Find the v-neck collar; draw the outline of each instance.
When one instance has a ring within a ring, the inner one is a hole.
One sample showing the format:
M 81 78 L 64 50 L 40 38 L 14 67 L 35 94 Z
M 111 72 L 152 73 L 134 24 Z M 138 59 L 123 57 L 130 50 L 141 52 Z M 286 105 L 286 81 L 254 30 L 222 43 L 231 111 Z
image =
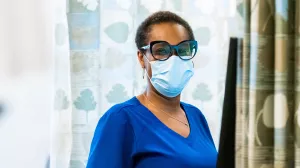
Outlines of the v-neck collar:
M 147 113 L 151 118 L 154 122 L 158 124 L 166 130 L 171 134 L 178 137 L 183 140 L 191 142 L 193 139 L 193 135 L 195 131 L 194 128 L 194 123 L 192 117 L 191 118 L 189 111 L 188 113 L 188 108 L 185 107 L 184 103 L 180 102 L 180 105 L 185 113 L 185 114 L 187 118 L 188 124 L 189 122 L 189 127 L 190 131 L 188 136 L 186 137 L 183 136 L 176 132 L 170 128 L 159 119 L 144 105 L 140 102 L 136 96 L 134 98 L 137 104 L 143 107 Z

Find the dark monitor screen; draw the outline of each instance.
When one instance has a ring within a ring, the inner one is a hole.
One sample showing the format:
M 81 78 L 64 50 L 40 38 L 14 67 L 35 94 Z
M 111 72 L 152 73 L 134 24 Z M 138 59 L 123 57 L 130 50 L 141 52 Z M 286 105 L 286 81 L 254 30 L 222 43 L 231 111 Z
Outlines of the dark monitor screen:
M 238 47 L 242 40 L 237 38 L 230 38 L 229 51 L 227 68 L 225 85 L 225 89 L 223 105 L 222 119 L 221 128 L 218 158 L 217 163 L 218 168 L 235 168 L 235 140 L 236 106 L 236 91 L 237 69 L 237 60 L 239 49 Z

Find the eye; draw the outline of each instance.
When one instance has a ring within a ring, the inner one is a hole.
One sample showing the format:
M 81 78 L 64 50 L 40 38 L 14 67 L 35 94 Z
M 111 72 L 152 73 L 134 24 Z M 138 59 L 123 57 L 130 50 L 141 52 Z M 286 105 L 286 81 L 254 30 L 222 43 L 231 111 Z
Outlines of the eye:
M 191 41 L 188 41 L 181 43 L 178 48 L 178 55 L 183 56 L 194 56 L 196 52 L 196 47 L 197 47 L 194 43 L 196 42 Z
M 161 55 L 165 55 L 169 53 L 169 51 L 167 49 L 163 48 L 159 48 L 155 50 L 155 54 Z
M 177 51 L 180 52 L 177 54 L 182 55 L 189 55 L 191 53 L 189 48 L 181 48 Z

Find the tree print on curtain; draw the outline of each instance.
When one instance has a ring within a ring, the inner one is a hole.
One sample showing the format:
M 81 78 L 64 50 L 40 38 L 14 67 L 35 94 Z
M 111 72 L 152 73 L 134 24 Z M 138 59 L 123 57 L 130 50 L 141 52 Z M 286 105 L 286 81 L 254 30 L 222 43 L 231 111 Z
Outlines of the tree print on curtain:
M 54 109 L 60 112 L 60 114 L 62 110 L 64 110 L 68 109 L 70 103 L 67 96 L 65 91 L 61 89 L 58 89 L 56 92 L 54 102 Z
M 80 96 L 74 101 L 74 106 L 79 110 L 83 110 L 86 114 L 86 123 L 88 123 L 88 116 L 89 112 L 95 110 L 97 103 L 96 103 L 94 98 L 93 93 L 90 89 L 86 89 L 80 92 Z
M 194 90 L 194 91 L 192 95 L 194 100 L 200 100 L 201 102 L 200 108 L 201 107 L 203 107 L 203 103 L 208 101 L 212 99 L 212 95 L 208 87 L 205 83 L 200 83 L 202 84 L 198 84 Z
M 107 100 L 109 103 L 113 103 L 115 104 L 123 102 L 129 99 L 129 95 L 128 97 L 125 87 L 121 84 L 116 84 L 112 86 L 112 88 L 106 96 Z

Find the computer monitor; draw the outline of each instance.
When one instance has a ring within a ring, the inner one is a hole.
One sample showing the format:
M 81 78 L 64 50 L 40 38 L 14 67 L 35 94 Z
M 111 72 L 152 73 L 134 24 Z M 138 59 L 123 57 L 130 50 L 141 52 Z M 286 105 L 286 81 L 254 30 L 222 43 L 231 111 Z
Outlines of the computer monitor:
M 223 107 L 221 129 L 219 145 L 219 150 L 217 164 L 217 168 L 235 168 L 235 137 L 236 115 L 236 91 L 237 69 L 237 64 L 239 48 L 238 46 L 242 43 L 242 39 L 236 38 L 230 38 L 229 51 L 227 68 L 226 77 L 224 99 L 223 103 Z

